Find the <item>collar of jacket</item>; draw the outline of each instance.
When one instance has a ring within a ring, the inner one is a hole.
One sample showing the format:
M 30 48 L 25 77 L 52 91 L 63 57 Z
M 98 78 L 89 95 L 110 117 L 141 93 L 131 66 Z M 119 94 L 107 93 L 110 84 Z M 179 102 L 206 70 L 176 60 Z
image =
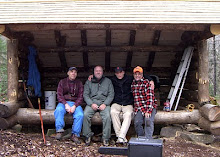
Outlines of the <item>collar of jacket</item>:
M 104 80 L 105 76 L 102 76 L 102 78 L 98 80 L 95 76 L 94 76 L 91 81 L 93 83 L 97 83 L 102 84 L 100 83 Z

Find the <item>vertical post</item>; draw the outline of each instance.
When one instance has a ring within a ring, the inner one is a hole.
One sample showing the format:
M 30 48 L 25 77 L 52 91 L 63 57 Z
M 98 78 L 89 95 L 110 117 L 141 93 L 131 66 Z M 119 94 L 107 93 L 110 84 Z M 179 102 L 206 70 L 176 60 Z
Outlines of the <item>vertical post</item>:
M 207 41 L 205 40 L 203 40 L 198 43 L 199 62 L 198 77 L 199 75 L 198 90 L 198 103 L 200 104 L 204 103 L 209 102 L 209 83 L 208 72 L 209 68 L 208 57 L 209 56 L 208 53 Z
M 7 41 L 7 62 L 8 80 L 8 100 L 11 101 L 17 101 L 18 95 L 18 41 L 16 39 L 12 39 Z
M 214 65 L 214 82 L 213 80 L 214 84 L 214 96 L 216 96 L 217 86 L 216 76 L 217 72 L 216 70 L 217 66 L 216 61 L 216 50 L 215 39 L 215 35 L 213 38 L 213 51 Z

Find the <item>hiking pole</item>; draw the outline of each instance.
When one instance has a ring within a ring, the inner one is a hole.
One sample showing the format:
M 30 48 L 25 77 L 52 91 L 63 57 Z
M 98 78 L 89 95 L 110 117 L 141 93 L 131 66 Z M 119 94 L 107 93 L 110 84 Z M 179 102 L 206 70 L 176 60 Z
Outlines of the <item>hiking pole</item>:
M 44 140 L 44 144 L 46 144 L 45 136 L 44 131 L 43 125 L 43 121 L 41 113 L 41 107 L 40 102 L 40 98 L 38 98 L 39 109 L 39 113 L 41 122 L 41 126 L 43 138 Z

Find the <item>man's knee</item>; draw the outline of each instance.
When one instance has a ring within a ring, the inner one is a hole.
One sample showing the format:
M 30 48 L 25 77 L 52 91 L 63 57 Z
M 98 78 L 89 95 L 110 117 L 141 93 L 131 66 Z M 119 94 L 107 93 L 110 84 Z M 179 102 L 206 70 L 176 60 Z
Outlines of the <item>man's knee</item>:
M 65 113 L 65 108 L 59 106 L 55 109 L 55 113 Z
M 83 119 L 84 115 L 83 112 L 79 111 L 76 115 L 76 118 L 81 119 Z

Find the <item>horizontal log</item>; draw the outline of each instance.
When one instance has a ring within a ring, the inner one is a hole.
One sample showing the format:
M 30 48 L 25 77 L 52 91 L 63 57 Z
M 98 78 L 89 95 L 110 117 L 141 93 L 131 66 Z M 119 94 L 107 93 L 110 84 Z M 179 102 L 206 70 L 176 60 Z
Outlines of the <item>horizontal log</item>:
M 196 83 L 185 83 L 184 85 L 184 89 L 195 91 L 198 90 L 198 82 Z
M 18 120 L 17 122 L 17 118 L 16 115 L 12 115 L 11 117 L 7 118 L 1 118 L 0 116 L 0 129 L 5 129 L 13 127 L 16 123 L 17 125 Z
M 203 106 L 200 108 L 200 111 L 201 115 L 210 121 L 220 121 L 220 106 L 209 104 L 207 104 Z
M 182 93 L 181 97 L 185 98 L 187 100 L 197 102 L 198 100 L 198 91 L 187 90 L 183 90 Z
M 16 101 L 10 101 L 12 102 L 8 102 L 0 103 L 0 117 L 5 118 L 10 117 L 10 116 L 15 114 L 18 110 L 20 107 L 24 107 L 26 102 L 27 101 L 20 101 L 14 102 Z
M 210 132 L 215 135 L 220 135 L 220 121 L 214 122 L 212 122 L 203 117 L 201 117 L 198 122 L 199 127 L 200 127 Z
M 10 24 L 6 26 L 9 27 L 11 31 L 17 32 L 20 31 L 36 31 L 55 30 L 102 30 L 167 30 L 171 30 L 194 31 L 204 31 L 207 26 L 208 25 L 200 24 L 153 24 L 133 24 L 135 23 L 129 24 L 90 24 L 92 23 L 86 24 L 41 24 L 37 23 L 39 24 Z
M 200 117 L 200 114 L 198 110 L 194 110 L 193 112 L 188 112 L 184 110 L 182 111 L 174 111 L 168 112 L 162 111 L 158 111 L 155 118 L 155 123 L 158 124 L 185 124 L 190 123 L 197 124 Z M 17 117 L 18 123 L 23 124 L 40 124 L 40 120 L 39 113 L 38 109 L 22 108 L 20 108 L 17 113 L 16 115 Z M 55 123 L 54 114 L 54 110 L 48 110 L 42 109 L 41 113 L 42 115 L 44 124 L 53 124 Z M 92 124 L 98 124 L 98 125 L 102 124 L 102 120 L 98 112 L 97 111 L 91 120 L 92 122 Z M 67 114 L 65 117 L 65 120 L 66 124 L 72 124 L 73 120 L 72 116 Z
M 66 47 L 48 48 L 40 48 L 38 49 L 39 53 L 51 53 L 64 52 L 68 53 L 69 52 L 106 52 L 126 52 L 130 51 L 137 52 L 148 52 L 152 51 L 159 52 L 171 52 L 176 53 L 174 52 L 182 51 L 183 49 L 177 46 L 154 46 L 150 45 L 148 46 L 80 46 Z
M 185 99 L 180 99 L 179 106 L 181 106 L 185 107 L 189 104 L 193 104 L 195 107 L 195 109 L 198 109 L 199 107 L 199 103 L 194 101 L 190 101 Z

